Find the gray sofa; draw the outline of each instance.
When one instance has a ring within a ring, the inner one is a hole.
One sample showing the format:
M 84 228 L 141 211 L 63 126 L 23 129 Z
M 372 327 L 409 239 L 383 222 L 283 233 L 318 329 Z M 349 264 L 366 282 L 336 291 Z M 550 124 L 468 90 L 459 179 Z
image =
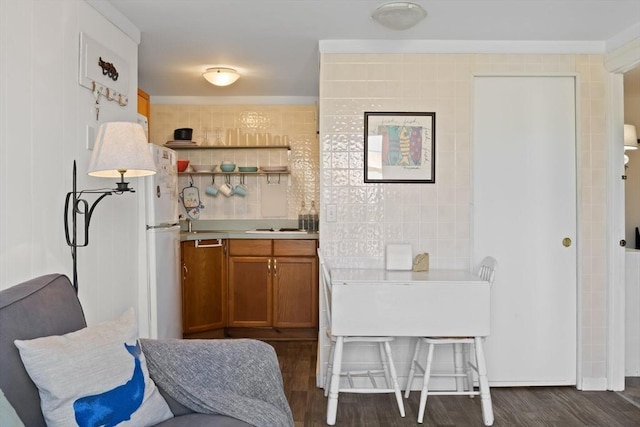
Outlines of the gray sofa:
M 86 326 L 84 315 L 79 301 L 71 284 L 65 275 L 52 274 L 39 277 L 17 285 L 0 292 L 0 387 L 24 424 L 30 427 L 45 427 L 45 422 L 41 410 L 38 390 L 26 372 L 18 351 L 13 341 L 17 339 L 31 339 L 44 336 L 64 334 L 78 330 Z M 275 411 L 280 419 L 284 419 L 283 426 L 293 424 L 291 413 L 285 398 L 277 359 L 273 348 L 262 342 L 247 340 L 222 342 L 211 340 L 197 342 L 188 340 L 157 341 L 153 340 L 142 340 L 143 351 L 163 352 L 169 349 L 171 358 L 180 352 L 181 346 L 191 346 L 189 351 L 193 353 L 193 345 L 205 346 L 207 354 L 223 355 L 220 359 L 254 358 L 246 362 L 262 372 L 235 372 L 231 369 L 225 369 L 224 361 L 218 363 L 214 360 L 194 360 L 194 366 L 204 366 L 209 377 L 219 378 L 217 388 L 212 395 L 219 401 L 226 392 L 225 387 L 229 388 L 229 398 L 235 401 L 228 406 L 240 413 L 254 414 L 259 411 L 247 406 L 257 401 L 261 411 Z M 158 424 L 163 427 L 184 426 L 221 426 L 225 427 L 259 425 L 268 425 L 272 427 L 273 421 L 255 422 L 255 414 L 244 417 L 245 421 L 215 412 L 204 402 L 204 411 L 197 412 L 202 406 L 195 407 L 181 395 L 171 396 L 163 389 L 161 372 L 149 364 L 149 372 L 176 417 Z M 235 374 L 241 387 L 233 385 Z M 243 405 L 238 409 L 238 401 Z M 261 395 L 254 390 L 261 390 Z

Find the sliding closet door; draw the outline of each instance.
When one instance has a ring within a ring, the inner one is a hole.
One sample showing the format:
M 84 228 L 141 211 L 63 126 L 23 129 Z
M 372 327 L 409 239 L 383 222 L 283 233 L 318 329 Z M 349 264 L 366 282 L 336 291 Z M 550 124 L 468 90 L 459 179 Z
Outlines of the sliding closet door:
M 489 378 L 492 385 L 513 385 L 576 384 L 576 308 L 577 304 L 576 253 L 576 105 L 575 78 L 562 76 L 544 77 L 503 77 L 484 76 L 474 78 L 473 154 L 473 252 L 476 263 L 486 255 L 496 256 L 498 269 L 492 292 L 492 331 L 486 342 Z

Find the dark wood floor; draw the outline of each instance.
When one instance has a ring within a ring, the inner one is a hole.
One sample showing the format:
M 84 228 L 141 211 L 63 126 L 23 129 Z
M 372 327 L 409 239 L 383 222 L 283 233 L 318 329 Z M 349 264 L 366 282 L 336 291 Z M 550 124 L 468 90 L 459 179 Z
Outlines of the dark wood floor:
M 634 403 L 640 407 L 640 377 L 627 377 L 625 380 L 625 390 L 618 393 L 626 399 Z
M 494 426 L 537 426 L 570 427 L 577 426 L 634 426 L 640 426 L 640 407 L 629 402 L 615 392 L 581 392 L 572 387 L 524 387 L 520 388 L 491 388 L 495 420 Z M 272 341 L 280 362 L 286 394 L 292 409 L 296 427 L 326 426 L 326 399 L 323 395 L 323 391 L 315 387 L 316 349 L 318 344 L 314 341 Z M 415 391 L 405 402 L 406 417 L 401 419 L 393 395 L 340 394 L 336 426 L 394 427 L 418 425 L 416 420 L 419 403 L 419 391 Z M 453 396 L 431 396 L 428 402 L 423 426 L 483 426 L 479 399 Z

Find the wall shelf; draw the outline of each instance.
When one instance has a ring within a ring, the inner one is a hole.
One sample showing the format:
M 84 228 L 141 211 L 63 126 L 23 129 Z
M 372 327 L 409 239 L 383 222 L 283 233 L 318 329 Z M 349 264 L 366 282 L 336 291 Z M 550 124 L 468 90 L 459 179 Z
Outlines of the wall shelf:
M 255 149 L 285 149 L 290 151 L 291 149 L 290 145 L 279 145 L 257 146 L 202 146 L 194 144 L 193 145 L 181 144 L 176 144 L 166 143 L 164 146 L 168 148 L 180 150 L 185 149 L 190 149 L 188 150 L 197 149 Z
M 251 172 L 241 172 L 237 171 L 231 172 L 216 171 L 212 172 L 191 172 L 187 171 L 183 172 L 178 172 L 178 175 L 197 175 L 195 176 L 202 175 L 286 175 L 290 174 L 290 170 L 288 169 L 284 171 L 273 171 L 267 172 L 263 171 Z

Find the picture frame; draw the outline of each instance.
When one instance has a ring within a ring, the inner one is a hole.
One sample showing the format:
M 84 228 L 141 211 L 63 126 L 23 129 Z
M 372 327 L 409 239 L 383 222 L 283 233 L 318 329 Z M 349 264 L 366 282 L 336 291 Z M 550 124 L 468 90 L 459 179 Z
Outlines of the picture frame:
M 364 183 L 435 183 L 435 140 L 436 116 L 435 112 L 364 112 Z

